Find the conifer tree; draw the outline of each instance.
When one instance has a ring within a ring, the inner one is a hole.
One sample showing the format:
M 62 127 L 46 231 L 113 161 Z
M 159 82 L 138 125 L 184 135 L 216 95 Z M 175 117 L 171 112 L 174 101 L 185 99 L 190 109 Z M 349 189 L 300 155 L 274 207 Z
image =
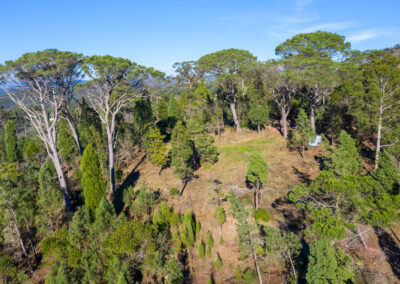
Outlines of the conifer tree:
M 155 165 L 159 167 L 160 167 L 159 175 L 160 175 L 162 170 L 167 163 L 168 161 L 168 155 L 166 147 L 166 143 L 164 141 L 165 137 L 166 136 L 161 134 L 160 130 L 156 127 L 152 127 L 149 131 L 148 141 L 148 145 L 147 149 L 149 156 L 150 161 Z
M 349 283 L 354 282 L 354 273 L 349 265 L 350 263 L 350 259 L 341 249 L 332 247 L 328 240 L 322 239 L 318 239 L 311 244 L 307 274 L 306 275 L 306 279 L 308 283 L 314 283 L 318 284 L 327 283 Z
M 207 257 L 210 257 L 211 255 L 211 249 L 212 249 L 214 245 L 214 241 L 213 239 L 210 231 L 207 231 L 206 238 L 207 255 Z
M 8 120 L 6 125 L 5 134 L 6 153 L 7 161 L 8 163 L 12 163 L 17 161 L 18 159 L 18 152 L 17 139 L 15 127 L 14 123 L 12 120 Z
M 105 187 L 104 183 L 102 179 L 102 175 L 98 156 L 95 150 L 90 143 L 85 149 L 81 161 L 81 171 L 82 173 L 81 184 L 84 192 L 85 204 L 91 215 L 92 218 L 99 203 L 105 194 Z
M 362 166 L 362 161 L 360 155 L 358 154 L 355 142 L 343 129 L 339 134 L 338 141 L 338 147 L 331 150 L 331 152 L 327 158 L 324 164 L 327 170 L 332 172 L 339 176 L 350 175 L 358 175 Z
M 158 121 L 168 120 L 168 104 L 166 99 L 162 98 L 160 98 L 157 104 L 157 115 Z
M 222 265 L 222 261 L 219 254 L 217 253 L 215 264 L 215 268 L 218 270 L 221 269 Z
M 61 120 L 59 123 L 58 127 L 58 131 L 57 148 L 59 149 L 59 153 L 64 160 L 69 161 L 75 156 L 79 155 L 79 152 L 76 146 L 74 138 L 71 133 L 71 130 L 66 121 Z
M 269 116 L 269 112 L 268 105 L 265 98 L 264 99 L 263 94 L 261 94 L 260 90 L 258 90 L 251 84 L 248 89 L 247 91 L 247 95 L 249 95 L 249 110 L 248 115 L 250 120 L 253 125 L 257 126 L 257 131 L 259 134 L 261 130 L 261 126 L 267 124 L 268 122 Z
M 182 122 L 178 121 L 173 131 L 171 141 L 171 165 L 175 167 L 174 173 L 179 177 L 181 181 L 180 186 L 180 194 L 182 194 L 184 189 L 183 181 L 187 182 L 187 178 L 192 174 L 193 170 L 193 143 L 189 135 L 187 130 Z
M 168 109 L 168 118 L 172 119 L 176 121 L 180 120 L 181 116 L 179 106 L 174 94 L 171 93 L 169 98 Z
M 216 212 L 217 223 L 220 229 L 220 235 L 222 239 L 222 226 L 226 221 L 226 216 L 224 208 L 220 206 L 217 206 L 217 214 Z
M 204 258 L 205 254 L 205 247 L 203 241 L 201 241 L 198 246 L 198 254 L 199 258 Z
M 292 131 L 291 131 L 289 139 L 291 146 L 295 148 L 300 150 L 300 153 L 304 159 L 304 154 L 306 146 L 309 140 L 315 136 L 315 134 L 310 125 L 310 121 L 307 115 L 304 110 L 305 109 L 300 109 L 296 121 L 296 129 Z
M 378 168 L 372 172 L 372 177 L 381 185 L 381 189 L 384 193 L 388 193 L 394 195 L 400 194 L 400 175 L 399 171 L 393 162 L 392 157 L 387 151 L 383 151 L 379 153 Z
M 248 165 L 247 176 L 247 180 L 253 184 L 254 188 L 254 202 L 256 210 L 258 209 L 260 194 L 260 188 L 261 190 L 263 183 L 267 182 L 268 174 L 268 164 L 260 154 L 252 154 Z

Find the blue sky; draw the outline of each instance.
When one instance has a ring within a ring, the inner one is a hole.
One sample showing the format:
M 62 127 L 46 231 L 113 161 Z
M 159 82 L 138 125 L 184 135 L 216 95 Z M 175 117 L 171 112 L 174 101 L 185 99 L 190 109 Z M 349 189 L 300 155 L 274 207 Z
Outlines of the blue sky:
M 172 64 L 178 61 L 195 60 L 204 54 L 231 47 L 249 50 L 261 60 L 266 60 L 274 57 L 274 50 L 277 45 L 298 33 L 320 30 L 335 32 L 345 36 L 355 49 L 378 49 L 392 46 L 400 42 L 400 0 L 363 1 L 355 0 L 288 0 L 282 1 L 222 0 L 129 1 L 115 0 L 111 1 L 39 0 L 0 0 L 0 63 L 10 59 L 17 59 L 22 53 L 50 48 L 80 52 L 86 55 L 103 55 L 108 54 L 127 58 L 144 65 L 154 67 L 169 74 L 173 72 Z

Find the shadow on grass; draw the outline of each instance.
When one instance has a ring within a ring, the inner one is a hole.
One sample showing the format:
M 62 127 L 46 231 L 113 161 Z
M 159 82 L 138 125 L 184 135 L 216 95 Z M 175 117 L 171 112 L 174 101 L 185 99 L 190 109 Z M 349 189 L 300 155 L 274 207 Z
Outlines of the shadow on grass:
M 312 181 L 309 174 L 307 174 L 301 171 L 297 168 L 293 166 L 292 167 L 294 172 L 300 179 L 302 183 L 310 184 L 311 180 Z
M 113 202 L 114 207 L 117 214 L 118 215 L 122 210 L 124 206 L 123 198 L 124 190 L 131 186 L 135 186 L 136 182 L 140 176 L 140 172 L 136 170 L 143 162 L 146 159 L 147 155 L 145 154 L 129 174 L 125 179 L 123 183 L 117 189 L 114 195 Z
M 380 228 L 375 228 L 375 232 L 378 237 L 380 247 L 386 256 L 387 260 L 389 263 L 391 267 L 393 272 L 399 280 L 400 278 L 400 249 L 396 242 L 389 233 L 387 233 L 384 229 Z

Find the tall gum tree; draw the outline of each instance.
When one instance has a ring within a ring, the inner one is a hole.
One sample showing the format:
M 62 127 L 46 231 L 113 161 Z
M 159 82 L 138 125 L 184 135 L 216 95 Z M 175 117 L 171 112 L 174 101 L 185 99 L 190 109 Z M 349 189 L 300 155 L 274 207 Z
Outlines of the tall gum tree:
M 197 67 L 204 76 L 210 76 L 218 82 L 218 88 L 223 100 L 227 102 L 231 110 L 236 129 L 240 134 L 241 130 L 239 120 L 236 112 L 237 104 L 237 98 L 239 86 L 241 72 L 243 71 L 245 67 L 252 63 L 256 62 L 256 57 L 246 50 L 234 49 L 233 48 L 215 52 L 204 56 L 199 59 L 197 63 Z
M 7 61 L 4 66 L 0 66 L 0 86 L 17 106 L 23 111 L 34 128 L 38 136 L 43 142 L 47 152 L 55 167 L 67 210 L 72 211 L 69 192 L 67 188 L 67 182 L 62 167 L 60 156 L 57 147 L 57 124 L 61 116 L 62 110 L 71 92 L 71 88 L 81 76 L 80 71 L 82 55 L 70 52 L 65 52 L 52 49 L 31 53 L 27 53 L 23 55 L 15 61 Z
M 321 101 L 324 102 L 334 89 L 340 82 L 337 72 L 339 67 L 338 63 L 346 59 L 350 53 L 350 43 L 346 42 L 344 37 L 334 33 L 319 31 L 311 33 L 302 33 L 294 36 L 275 48 L 276 55 L 280 56 L 284 59 L 292 59 L 298 70 L 296 78 L 300 84 L 304 87 L 304 93 L 305 97 L 308 101 L 310 110 L 310 121 L 313 131 L 316 131 L 315 122 L 315 112 Z
M 368 54 L 366 58 L 367 62 L 362 66 L 365 91 L 362 95 L 363 100 L 367 108 L 371 113 L 370 121 L 376 131 L 375 158 L 375 170 L 378 166 L 379 154 L 382 148 L 392 146 L 400 142 L 400 106 L 399 102 L 400 98 L 400 59 L 383 51 L 374 51 Z M 392 138 L 386 144 L 382 144 L 382 140 L 386 138 Z
M 105 128 L 107 136 L 109 171 L 109 175 L 110 197 L 115 191 L 115 173 L 114 156 L 116 136 L 116 119 L 117 115 L 133 98 L 143 94 L 146 88 L 146 80 L 150 81 L 152 77 L 160 76 L 162 78 L 163 74 L 151 68 L 146 68 L 133 62 L 128 59 L 114 57 L 108 55 L 104 56 L 93 56 L 86 58 L 83 68 L 84 72 L 92 79 L 81 88 L 87 95 L 88 100 L 90 104 L 99 116 L 101 121 Z

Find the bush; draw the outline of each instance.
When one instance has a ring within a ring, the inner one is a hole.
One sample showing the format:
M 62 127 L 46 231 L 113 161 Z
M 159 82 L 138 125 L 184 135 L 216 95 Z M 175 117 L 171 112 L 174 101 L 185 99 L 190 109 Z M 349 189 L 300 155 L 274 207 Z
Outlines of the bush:
M 222 266 L 222 261 L 218 253 L 216 258 L 215 265 L 215 266 L 218 271 Z
M 263 208 L 259 208 L 259 209 L 255 211 L 255 216 L 254 216 L 257 222 L 261 220 L 261 221 L 266 222 L 270 221 L 271 219 L 271 217 L 268 211 Z
M 204 258 L 205 254 L 205 248 L 203 242 L 204 241 L 201 241 L 198 246 L 198 254 L 200 258 Z
M 180 193 L 178 189 L 174 188 L 170 188 L 169 192 L 170 196 L 175 196 L 180 195 Z

